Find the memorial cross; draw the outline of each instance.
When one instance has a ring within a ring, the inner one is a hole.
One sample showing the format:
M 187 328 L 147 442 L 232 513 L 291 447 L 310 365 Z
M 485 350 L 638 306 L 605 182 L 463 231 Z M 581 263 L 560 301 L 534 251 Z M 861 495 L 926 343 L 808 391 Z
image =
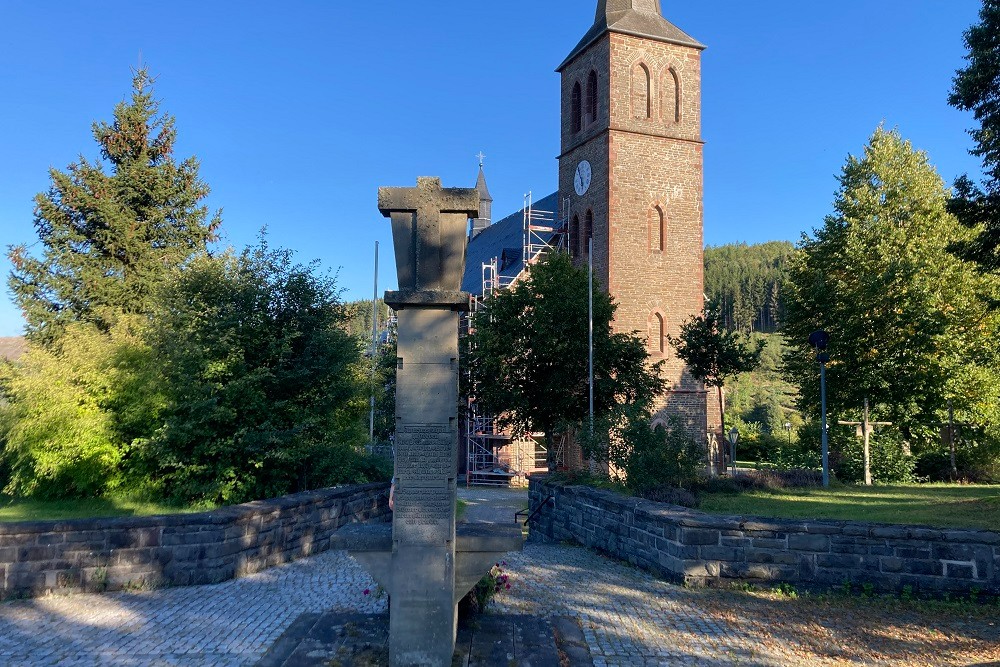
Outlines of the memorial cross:
M 379 187 L 378 206 L 381 213 L 391 219 L 400 292 L 443 290 L 449 292 L 459 292 L 464 266 L 468 218 L 477 216 L 479 211 L 479 194 L 475 189 L 443 188 L 439 178 L 422 177 L 417 179 L 417 188 Z
M 859 427 L 864 444 L 864 473 L 865 485 L 872 486 L 872 480 L 870 460 L 870 434 L 874 427 L 892 425 L 892 422 L 872 422 L 869 418 L 869 404 L 867 396 L 864 403 L 863 421 L 860 422 L 839 420 L 839 424 Z
M 445 189 L 438 178 L 418 178 L 416 188 L 379 188 L 378 207 L 391 220 L 400 290 L 386 292 L 385 303 L 397 312 L 397 347 L 393 516 L 391 525 L 368 525 L 339 531 L 336 542 L 360 560 L 390 595 L 389 662 L 391 667 L 450 667 L 456 639 L 457 603 L 505 552 L 521 549 L 522 539 L 518 525 L 456 524 L 458 437 L 458 332 L 460 312 L 468 308 L 470 296 L 460 290 L 464 269 L 468 219 L 478 214 L 480 199 L 477 189 Z

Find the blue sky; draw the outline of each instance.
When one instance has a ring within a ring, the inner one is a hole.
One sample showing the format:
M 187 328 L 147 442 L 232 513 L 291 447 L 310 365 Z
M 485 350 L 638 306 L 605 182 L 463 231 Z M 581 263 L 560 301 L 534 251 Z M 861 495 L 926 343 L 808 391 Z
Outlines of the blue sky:
M 178 122 L 178 156 L 197 155 L 212 193 L 208 205 L 224 210 L 224 242 L 243 248 L 267 225 L 270 244 L 294 249 L 303 261 L 314 259 L 338 273 L 348 299 L 370 296 L 373 242 L 382 242 L 382 289 L 394 288 L 389 227 L 375 207 L 379 185 L 412 185 L 418 175 L 440 175 L 447 186 L 473 186 L 477 169 L 476 153 L 484 151 L 496 218 L 520 208 L 524 192 L 545 196 L 556 189 L 559 111 L 557 66 L 592 23 L 596 0 L 539 0 L 402 2 L 295 1 L 285 2 L 128 1 L 0 0 L 0 245 L 34 241 L 31 198 L 48 187 L 48 167 L 63 169 L 79 155 L 98 157 L 89 128 L 129 92 L 130 72 L 141 58 L 158 78 L 155 93 Z M 706 143 L 705 237 L 708 244 L 798 238 L 829 214 L 840 167 L 849 153 L 857 153 L 880 122 L 898 129 L 929 157 L 949 184 L 960 173 L 979 174 L 979 162 L 967 154 L 972 117 L 947 107 L 946 99 L 955 70 L 963 65 L 962 31 L 977 20 L 979 0 L 868 0 L 681 3 L 663 0 L 665 17 L 710 47 L 703 55 L 703 132 Z M 23 322 L 8 298 L 0 299 L 0 336 L 19 334 Z M 11 265 L 3 257 L 0 272 L 6 277 Z

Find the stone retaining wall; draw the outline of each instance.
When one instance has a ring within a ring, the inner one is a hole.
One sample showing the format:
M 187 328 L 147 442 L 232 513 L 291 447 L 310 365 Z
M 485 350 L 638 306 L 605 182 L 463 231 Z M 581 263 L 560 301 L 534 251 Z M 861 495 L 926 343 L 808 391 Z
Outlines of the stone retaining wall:
M 560 541 L 569 540 L 601 551 L 670 580 L 698 585 L 723 585 L 729 582 L 788 582 L 808 588 L 825 588 L 844 584 L 871 584 L 879 591 L 901 591 L 905 585 L 920 593 L 968 592 L 976 590 L 989 594 L 1000 594 L 1000 533 L 840 521 L 785 520 L 711 515 L 689 509 L 642 500 L 584 486 L 570 486 L 548 482 L 542 475 L 530 479 L 530 508 L 536 508 L 550 495 L 554 496 L 531 522 L 529 539 Z
M 377 483 L 360 486 L 338 487 L 228 507 L 206 513 L 163 516 L 11 523 L 0 523 L 0 599 L 35 596 L 51 592 L 74 592 L 217 583 L 328 550 L 333 532 L 347 524 L 388 516 L 388 483 Z

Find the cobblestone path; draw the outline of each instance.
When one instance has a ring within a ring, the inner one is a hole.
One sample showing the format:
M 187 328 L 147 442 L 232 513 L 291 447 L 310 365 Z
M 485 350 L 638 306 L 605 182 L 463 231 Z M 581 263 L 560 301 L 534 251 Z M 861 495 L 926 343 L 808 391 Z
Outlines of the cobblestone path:
M 223 584 L 158 590 L 146 592 L 93 595 L 57 596 L 0 604 L 0 664 L 4 666 L 159 666 L 163 665 L 214 666 L 252 665 L 300 614 L 332 609 L 370 613 L 384 611 L 384 601 L 374 601 L 362 593 L 372 580 L 345 552 L 333 551 Z
M 470 523 L 513 523 L 515 519 L 515 513 L 528 507 L 528 500 L 527 489 L 495 488 L 474 487 L 470 488 L 460 487 L 458 491 L 458 497 L 465 503 L 466 507 L 462 521 Z
M 671 665 L 809 666 L 814 665 L 888 666 L 995 665 L 1000 658 L 1000 609 L 981 607 L 970 613 L 936 612 L 909 605 L 853 599 L 790 598 L 781 594 L 687 589 L 655 579 L 644 572 L 575 546 L 528 544 L 522 554 L 510 554 L 506 560 L 513 581 L 510 594 L 498 597 L 497 612 L 572 616 L 579 620 L 596 666 Z
M 1000 660 L 1000 615 L 994 607 L 961 614 L 904 605 L 849 600 L 791 599 L 773 594 L 689 590 L 662 582 L 643 572 L 574 546 L 528 544 L 523 552 L 506 558 L 514 586 L 497 599 L 497 612 L 571 616 L 579 620 L 596 665 L 971 665 Z M 55 597 L 0 604 L 0 666 L 68 666 L 253 665 L 300 613 L 333 610 L 373 613 L 384 611 L 384 601 L 362 595 L 371 578 L 343 552 L 331 552 L 224 584 L 133 593 Z M 467 521 L 488 520 L 491 512 L 506 521 L 527 502 L 523 492 L 464 490 Z

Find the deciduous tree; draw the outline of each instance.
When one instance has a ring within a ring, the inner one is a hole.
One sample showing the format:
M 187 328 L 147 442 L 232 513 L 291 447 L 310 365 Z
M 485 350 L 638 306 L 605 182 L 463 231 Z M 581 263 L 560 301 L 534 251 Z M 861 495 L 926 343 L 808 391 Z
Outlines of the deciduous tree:
M 556 431 L 587 421 L 589 409 L 588 370 L 588 272 L 573 265 L 568 255 L 554 252 L 532 267 L 525 278 L 509 289 L 496 292 L 473 318 L 473 331 L 470 337 L 470 360 L 477 399 L 486 410 L 499 416 L 500 423 L 518 433 L 543 432 L 548 446 L 550 471 L 556 466 L 554 444 Z M 594 289 L 594 381 L 595 415 L 600 416 L 627 406 L 650 402 L 665 389 L 659 372 L 661 362 L 650 365 L 644 343 L 632 334 L 612 332 L 611 324 L 616 306 L 609 295 L 596 285 Z
M 786 368 L 801 390 L 801 406 L 808 414 L 818 414 L 819 399 L 818 364 L 807 340 L 811 332 L 820 328 L 830 333 L 827 383 L 829 412 L 854 416 L 868 396 L 879 415 L 907 430 L 922 422 L 929 427 L 941 421 L 947 400 L 952 399 L 964 418 L 980 424 L 994 419 L 998 385 L 996 347 L 998 320 L 987 304 L 997 296 L 997 280 L 977 273 L 973 264 L 959 260 L 946 250 L 951 243 L 968 240 L 973 234 L 945 210 L 949 192 L 924 153 L 916 150 L 896 132 L 878 128 L 860 156 L 850 156 L 843 169 L 833 212 L 811 236 L 804 235 L 792 270 L 784 332 L 790 347 Z
M 758 366 L 765 343 L 759 340 L 754 346 L 740 333 L 728 330 L 721 326 L 719 310 L 711 305 L 702 315 L 694 316 L 682 325 L 678 337 L 668 336 L 668 340 L 682 360 L 686 363 L 692 376 L 704 382 L 706 386 L 717 388 L 720 407 L 720 416 L 723 433 L 725 433 L 725 412 L 723 390 L 726 381 L 741 373 L 754 370 Z
M 198 259 L 163 291 L 163 300 L 147 337 L 160 372 L 158 379 L 149 379 L 165 398 L 158 429 L 142 445 L 148 475 L 167 497 L 229 503 L 269 497 L 344 481 L 370 481 L 359 447 L 367 438 L 369 365 L 362 363 L 360 347 L 347 331 L 349 313 L 340 300 L 334 278 L 318 274 L 313 266 L 293 263 L 290 251 L 269 249 L 265 243 L 242 252 Z

